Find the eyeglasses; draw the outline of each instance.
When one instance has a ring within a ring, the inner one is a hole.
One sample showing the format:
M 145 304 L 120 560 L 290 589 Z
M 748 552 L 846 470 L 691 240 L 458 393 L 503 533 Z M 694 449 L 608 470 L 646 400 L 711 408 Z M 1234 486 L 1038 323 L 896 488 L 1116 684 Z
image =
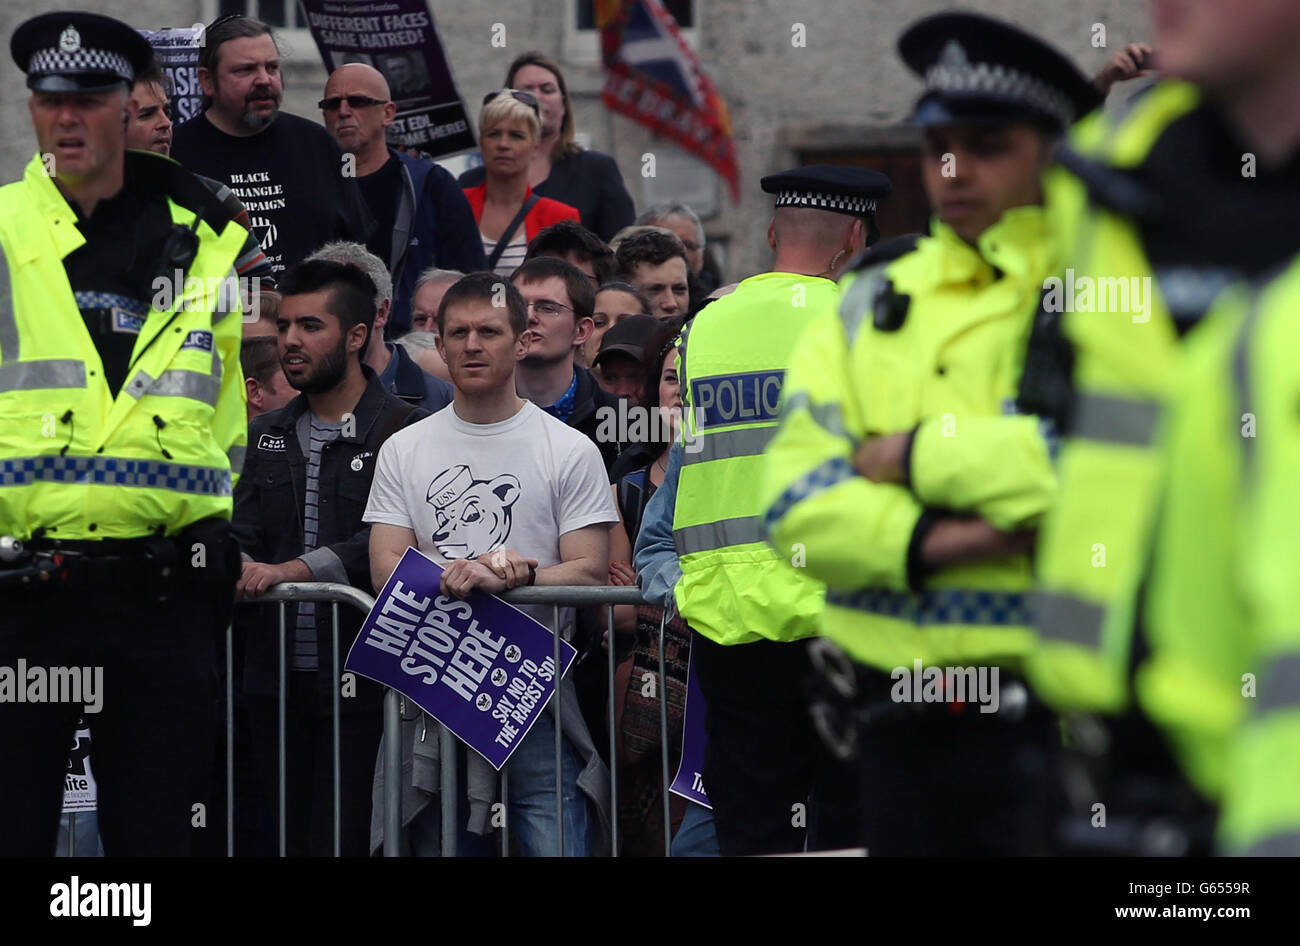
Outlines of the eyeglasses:
M 494 99 L 500 95 L 508 93 L 516 100 L 528 106 L 540 117 L 540 107 L 538 99 L 529 92 L 507 88 L 494 91 L 487 94 L 484 98 L 482 103 L 484 107 Z
M 349 95 L 347 96 L 335 96 L 321 99 L 317 104 L 322 111 L 332 112 L 338 110 L 342 102 L 346 101 L 349 107 L 354 110 L 377 105 L 386 105 L 389 100 L 382 100 L 363 95 Z
M 575 311 L 572 306 L 565 305 L 551 300 L 538 300 L 536 301 L 528 301 L 526 304 L 527 309 L 536 311 L 539 315 L 552 316 L 557 316 L 564 310 Z

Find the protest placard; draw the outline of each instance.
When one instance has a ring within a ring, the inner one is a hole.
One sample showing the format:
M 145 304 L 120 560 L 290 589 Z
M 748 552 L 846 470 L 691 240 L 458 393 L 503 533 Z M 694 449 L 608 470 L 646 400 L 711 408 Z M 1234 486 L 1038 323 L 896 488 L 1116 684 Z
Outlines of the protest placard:
M 439 594 L 442 567 L 413 548 L 409 547 L 383 588 L 348 654 L 345 668 L 400 691 L 427 712 L 499 770 L 528 733 L 576 656 L 576 649 L 561 639 L 561 668 L 556 674 L 553 632 L 518 609 L 489 594 L 477 591 L 464 600 Z
M 201 113 L 202 107 L 202 95 L 197 76 L 199 51 L 203 30 L 202 26 L 194 27 L 166 28 L 155 31 L 138 30 L 150 43 L 161 68 L 170 81 L 171 117 L 174 124 L 179 125 Z
M 73 745 L 70 750 L 64 788 L 62 811 L 66 813 L 93 811 L 97 810 L 97 788 L 90 764 L 91 733 L 85 718 L 78 718 Z
M 707 737 L 704 724 L 705 714 L 705 703 L 697 678 L 693 653 L 688 662 L 686 701 L 683 710 L 683 729 L 681 761 L 677 773 L 670 786 L 669 791 L 712 810 L 702 779 L 703 760 Z
M 421 150 L 435 157 L 476 147 L 466 110 L 454 81 L 426 0 L 301 0 L 310 29 L 328 73 L 346 63 L 361 62 L 372 66 L 385 76 L 398 113 L 387 133 L 390 145 Z

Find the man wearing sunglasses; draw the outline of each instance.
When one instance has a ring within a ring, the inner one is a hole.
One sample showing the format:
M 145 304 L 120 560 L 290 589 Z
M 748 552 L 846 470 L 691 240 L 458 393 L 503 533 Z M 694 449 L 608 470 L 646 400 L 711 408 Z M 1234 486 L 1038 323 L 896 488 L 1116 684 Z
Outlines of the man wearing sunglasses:
M 409 156 L 387 145 L 385 132 L 398 112 L 383 74 L 365 63 L 348 63 L 335 70 L 329 78 L 319 104 L 326 129 L 345 153 L 354 156 L 357 182 L 376 223 L 366 247 L 389 265 L 395 291 L 389 320 L 392 334 L 404 334 L 409 328 L 416 277 L 430 267 L 471 272 L 487 268 L 472 210 L 454 176 L 432 161 Z
M 198 78 L 204 94 L 204 112 L 175 129 L 171 156 L 191 171 L 226 183 L 248 210 L 253 230 L 276 275 L 305 258 L 320 244 L 333 240 L 366 241 L 373 222 L 341 152 L 329 135 L 313 121 L 279 111 L 283 92 L 278 46 L 269 26 L 252 18 L 240 16 L 219 20 L 206 29 L 199 57 Z

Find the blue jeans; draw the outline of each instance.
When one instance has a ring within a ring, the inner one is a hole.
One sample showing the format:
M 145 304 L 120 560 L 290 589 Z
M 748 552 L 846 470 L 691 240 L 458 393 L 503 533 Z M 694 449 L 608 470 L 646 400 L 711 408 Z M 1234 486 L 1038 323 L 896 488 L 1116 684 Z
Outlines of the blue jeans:
M 677 831 L 672 840 L 670 852 L 672 857 L 719 857 L 720 853 L 712 810 L 694 802 L 689 802 L 687 810 Z
M 558 849 L 558 828 L 555 809 L 555 727 L 553 707 L 548 704 L 523 742 L 511 757 L 506 768 L 508 794 L 506 811 L 511 834 L 523 856 L 556 856 Z M 592 844 L 591 816 L 586 795 L 577 787 L 577 777 L 584 766 L 577 752 L 567 738 L 562 741 L 561 751 L 564 825 L 564 857 L 590 856 Z
M 69 813 L 62 813 L 54 856 L 95 857 L 104 857 L 103 843 L 99 837 L 97 811 Z M 73 838 L 69 842 L 69 832 L 74 829 Z

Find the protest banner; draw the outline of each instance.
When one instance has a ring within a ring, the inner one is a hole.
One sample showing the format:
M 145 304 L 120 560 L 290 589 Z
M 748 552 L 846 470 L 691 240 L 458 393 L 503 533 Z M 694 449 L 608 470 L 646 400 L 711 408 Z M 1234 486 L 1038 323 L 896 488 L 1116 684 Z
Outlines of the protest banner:
M 398 113 L 387 134 L 390 145 L 421 150 L 435 157 L 476 147 L 466 109 L 454 81 L 426 0 L 301 0 L 311 32 L 328 73 L 346 63 L 361 62 L 372 66 L 386 77 Z
M 682 755 L 678 770 L 669 788 L 671 792 L 712 810 L 702 779 L 703 760 L 707 737 L 704 724 L 706 707 L 698 681 L 692 653 L 688 663 L 686 702 L 683 709 Z
M 464 600 L 439 594 L 442 567 L 415 549 L 409 547 L 383 588 L 348 654 L 345 668 L 399 691 L 444 725 L 499 770 L 528 733 L 576 656 L 575 648 L 561 640 L 561 668 L 556 674 L 553 632 L 518 609 L 489 594 L 477 591 Z
M 168 93 L 171 100 L 171 119 L 175 125 L 179 125 L 201 113 L 202 92 L 197 78 L 198 60 L 203 28 L 201 24 L 192 27 L 164 28 L 156 31 L 138 30 L 150 43 L 162 70 L 168 77 L 172 87 Z

